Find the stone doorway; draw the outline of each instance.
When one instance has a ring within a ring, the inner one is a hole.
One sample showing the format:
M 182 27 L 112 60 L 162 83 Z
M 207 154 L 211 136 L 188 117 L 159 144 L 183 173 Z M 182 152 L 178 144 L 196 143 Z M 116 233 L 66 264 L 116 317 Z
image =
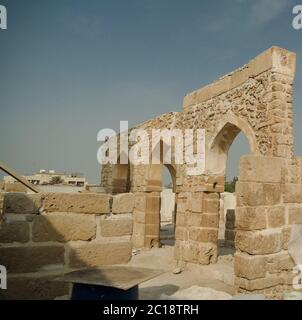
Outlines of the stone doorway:
M 162 187 L 161 195 L 160 216 L 160 245 L 174 246 L 175 242 L 175 234 L 176 214 L 176 210 L 177 210 L 176 206 L 175 181 L 173 183 L 173 168 L 170 167 L 170 171 L 168 166 L 164 164 L 163 168 Z

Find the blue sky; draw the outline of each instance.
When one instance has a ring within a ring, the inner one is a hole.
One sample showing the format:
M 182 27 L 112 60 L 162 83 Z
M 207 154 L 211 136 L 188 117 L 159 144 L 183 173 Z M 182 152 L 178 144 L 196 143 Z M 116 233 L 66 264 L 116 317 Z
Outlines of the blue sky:
M 302 100 L 302 31 L 292 29 L 292 8 L 300 0 L 103 0 L 53 0 L 49 1 L 31 0 L 0 0 L 0 4 L 5 5 L 8 11 L 8 30 L 0 30 L 0 159 L 21 173 L 28 174 L 41 169 L 51 169 L 84 173 L 90 182 L 99 182 L 99 168 L 96 156 L 98 145 L 96 138 L 98 130 L 107 127 L 118 129 L 120 120 L 128 120 L 131 126 L 163 113 L 181 110 L 183 97 L 186 93 L 209 83 L 226 73 L 246 63 L 252 58 L 273 45 L 281 46 L 296 52 L 298 65 L 294 98 L 296 153 L 301 155 L 302 147 L 301 140 L 302 128 L 299 124 L 302 118 L 301 104 Z M 248 145 L 240 136 L 231 148 L 228 175 L 236 175 L 239 156 L 248 152 Z

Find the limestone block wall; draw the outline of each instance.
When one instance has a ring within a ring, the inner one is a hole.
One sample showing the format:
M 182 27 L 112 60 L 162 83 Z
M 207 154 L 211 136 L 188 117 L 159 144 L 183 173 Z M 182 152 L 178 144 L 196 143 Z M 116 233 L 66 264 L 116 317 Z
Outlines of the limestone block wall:
M 291 165 L 287 164 L 293 160 L 285 160 L 280 158 L 247 156 L 240 160 L 240 178 L 236 185 L 237 206 L 236 211 L 236 236 L 235 243 L 236 247 L 235 264 L 236 286 L 240 292 L 263 292 L 267 295 L 278 298 L 282 291 L 293 290 L 292 286 L 294 261 L 288 252 L 288 245 L 290 238 L 291 228 L 297 218 L 302 217 L 302 181 L 295 178 L 289 172 L 301 171 L 302 167 L 296 161 Z
M 217 249 L 219 220 L 219 193 L 211 192 L 196 192 L 192 193 L 188 192 L 183 192 L 178 194 L 178 203 L 176 219 L 176 229 L 175 236 L 176 240 L 175 245 L 175 258 L 177 261 L 188 262 L 203 264 L 215 263 L 217 260 Z
M 0 291 L 0 299 L 53 299 L 57 297 L 70 294 L 70 288 L 68 284 L 54 281 L 54 278 L 64 273 L 75 269 L 127 263 L 131 259 L 132 251 L 131 237 L 133 225 L 132 216 L 134 205 L 134 194 L 122 194 L 115 196 L 104 194 L 94 194 L 90 193 L 78 194 L 62 194 L 56 193 L 40 194 L 4 193 L 4 210 L 0 227 L 0 264 L 6 266 L 8 273 L 8 289 Z

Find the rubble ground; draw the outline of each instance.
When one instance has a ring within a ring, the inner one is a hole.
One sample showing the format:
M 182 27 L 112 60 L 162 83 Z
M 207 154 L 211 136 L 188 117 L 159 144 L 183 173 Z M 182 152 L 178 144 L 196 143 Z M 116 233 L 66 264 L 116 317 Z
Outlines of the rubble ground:
M 139 293 L 140 299 L 145 300 L 151 299 L 158 300 L 164 298 L 162 297 L 171 295 L 180 290 L 194 286 L 198 286 L 213 289 L 227 293 L 231 295 L 235 295 L 235 289 L 233 285 L 234 281 L 234 272 L 232 255 L 220 256 L 217 264 L 208 265 L 206 266 L 191 264 L 187 264 L 185 270 L 179 274 L 174 274 L 173 271 L 175 268 L 175 262 L 173 258 L 173 246 L 164 246 L 161 248 L 153 248 L 150 250 L 144 250 L 135 252 L 129 265 L 140 267 L 159 269 L 166 271 L 161 275 L 141 284 Z

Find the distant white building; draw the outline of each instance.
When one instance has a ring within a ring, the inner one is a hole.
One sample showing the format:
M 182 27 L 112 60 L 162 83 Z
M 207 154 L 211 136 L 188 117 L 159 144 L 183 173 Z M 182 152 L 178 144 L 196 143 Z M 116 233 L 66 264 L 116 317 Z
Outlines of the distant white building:
M 84 176 L 80 174 L 74 174 L 58 173 L 53 170 L 49 170 L 48 172 L 45 170 L 40 170 L 40 172 L 29 176 L 24 176 L 25 180 L 26 179 L 33 184 L 38 185 L 52 185 L 56 179 L 56 178 L 53 177 L 58 177 L 57 179 L 57 183 L 54 184 L 82 187 L 86 185 L 86 180 Z M 13 183 L 17 181 L 13 178 L 14 177 L 9 176 L 4 176 L 4 179 L 3 179 L 5 183 Z

